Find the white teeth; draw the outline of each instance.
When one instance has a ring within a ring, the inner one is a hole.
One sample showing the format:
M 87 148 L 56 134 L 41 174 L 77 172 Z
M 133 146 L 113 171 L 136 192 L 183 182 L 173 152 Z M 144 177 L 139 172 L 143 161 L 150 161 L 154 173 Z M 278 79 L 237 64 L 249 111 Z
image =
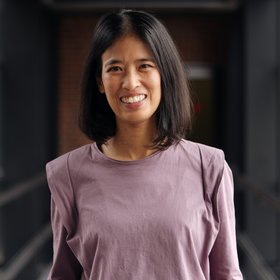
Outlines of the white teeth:
M 125 103 L 130 104 L 134 103 L 139 102 L 145 99 L 147 97 L 143 94 L 142 94 L 140 95 L 139 95 L 131 97 L 123 97 L 122 96 L 121 101 Z

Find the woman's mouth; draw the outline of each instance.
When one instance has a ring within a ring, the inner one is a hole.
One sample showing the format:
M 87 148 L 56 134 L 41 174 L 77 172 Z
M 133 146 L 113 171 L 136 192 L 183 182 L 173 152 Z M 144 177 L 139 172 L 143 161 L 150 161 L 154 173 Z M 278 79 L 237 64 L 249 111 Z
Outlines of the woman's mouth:
M 143 94 L 139 94 L 141 95 L 130 96 L 126 97 L 127 96 L 124 96 L 120 98 L 121 102 L 127 104 L 131 104 L 143 101 L 145 98 L 146 100 L 147 95 Z

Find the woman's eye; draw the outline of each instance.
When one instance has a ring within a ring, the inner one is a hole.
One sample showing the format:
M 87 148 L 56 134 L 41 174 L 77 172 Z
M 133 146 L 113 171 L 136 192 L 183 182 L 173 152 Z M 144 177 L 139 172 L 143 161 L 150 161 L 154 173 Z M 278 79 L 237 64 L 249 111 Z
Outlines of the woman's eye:
M 111 67 L 106 71 L 110 72 L 114 72 L 121 71 L 121 67 L 117 66 L 113 66 Z
M 149 64 L 143 64 L 139 67 L 143 69 L 151 68 L 153 66 Z

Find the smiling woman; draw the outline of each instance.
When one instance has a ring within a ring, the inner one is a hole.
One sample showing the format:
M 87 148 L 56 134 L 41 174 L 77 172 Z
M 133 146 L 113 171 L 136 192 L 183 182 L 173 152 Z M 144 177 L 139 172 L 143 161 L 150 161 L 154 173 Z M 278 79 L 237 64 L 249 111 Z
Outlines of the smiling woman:
M 161 81 L 160 74 L 154 61 L 151 51 L 147 45 L 141 40 L 135 36 L 130 35 L 126 35 L 118 40 L 110 47 L 106 50 L 102 56 L 102 70 L 101 79 L 99 83 L 100 92 L 104 92 L 108 102 L 115 115 L 117 129 L 115 137 L 118 137 L 118 133 L 124 129 L 122 126 L 131 125 L 138 125 L 147 126 L 147 122 L 149 127 L 154 127 L 153 131 L 155 131 L 156 125 L 155 113 L 160 103 L 161 97 Z M 154 139 L 147 139 L 150 141 Z
M 148 144 L 156 149 L 164 149 L 185 137 L 191 125 L 191 102 L 184 71 L 178 51 L 166 29 L 155 17 L 143 12 L 125 10 L 100 19 L 95 31 L 84 74 L 81 101 L 80 127 L 82 131 L 100 147 L 116 134 L 117 128 L 116 116 L 108 104 L 109 94 L 100 94 L 104 89 L 105 78 L 112 78 L 111 84 L 118 79 L 123 78 L 122 85 L 126 90 L 124 97 L 134 97 L 135 93 L 139 94 L 139 90 L 143 90 L 146 83 L 160 79 L 160 87 L 156 87 L 160 94 L 160 101 L 154 113 L 153 118 L 155 122 L 155 132 Z M 153 96 L 145 90 L 145 100 L 152 100 Z M 96 77 L 96 83 L 92 83 L 92 77 Z M 141 78 L 143 84 L 139 87 L 132 84 L 141 84 Z M 143 83 L 143 77 L 149 81 Z M 152 103 L 146 101 L 147 105 Z
M 53 263 L 48 279 L 70 279 L 172 280 L 194 279 L 198 280 L 223 279 L 242 280 L 239 268 L 236 246 L 232 175 L 221 150 L 185 140 L 191 121 L 191 102 L 182 64 L 174 43 L 163 25 L 152 15 L 141 11 L 123 10 L 102 17 L 96 27 L 84 74 L 82 92 L 80 125 L 83 132 L 94 142 L 67 153 L 47 164 L 48 181 L 52 196 L 52 223 L 54 239 Z

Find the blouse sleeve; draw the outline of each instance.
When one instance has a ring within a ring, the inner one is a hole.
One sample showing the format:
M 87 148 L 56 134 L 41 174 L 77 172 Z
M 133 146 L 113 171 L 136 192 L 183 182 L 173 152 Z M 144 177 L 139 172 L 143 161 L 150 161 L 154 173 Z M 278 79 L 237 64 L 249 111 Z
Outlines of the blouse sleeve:
M 53 235 L 53 263 L 47 280 L 72 280 L 81 279 L 82 267 L 78 259 L 70 245 L 72 239 L 75 233 L 77 217 L 77 213 L 75 205 L 75 201 L 70 173 L 68 167 L 68 159 L 69 155 L 64 155 L 47 164 L 46 169 L 48 183 L 51 194 L 51 220 Z
M 51 218 L 53 234 L 53 263 L 47 280 L 74 280 L 81 279 L 82 269 L 81 265 L 76 258 L 68 245 L 66 241 L 67 236 L 67 232 L 61 220 L 61 218 L 57 208 L 53 199 L 51 201 Z
M 210 256 L 210 267 L 211 279 L 216 280 L 228 279 L 233 280 L 239 280 L 243 279 L 239 266 L 238 258 L 237 253 L 235 225 L 235 214 L 233 196 L 233 180 L 231 171 L 229 167 L 225 161 L 224 163 L 223 174 L 217 191 L 215 199 L 216 211 L 219 227 L 218 233 L 213 247 Z

